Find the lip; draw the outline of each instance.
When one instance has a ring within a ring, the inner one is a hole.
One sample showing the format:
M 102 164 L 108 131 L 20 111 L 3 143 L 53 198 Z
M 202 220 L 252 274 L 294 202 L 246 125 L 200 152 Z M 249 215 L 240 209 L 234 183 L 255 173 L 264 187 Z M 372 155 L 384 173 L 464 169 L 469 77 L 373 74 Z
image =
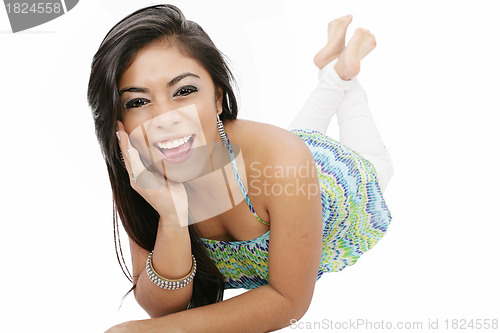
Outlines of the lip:
M 188 136 L 193 135 L 195 134 L 193 133 L 189 134 L 177 134 L 169 136 L 163 137 L 155 141 L 154 144 L 155 145 L 162 142 L 167 141 L 178 139 Z
M 180 163 L 188 159 L 192 152 L 192 148 L 194 140 L 196 136 L 194 133 L 190 135 L 177 135 L 166 137 L 160 140 L 153 144 L 155 148 L 159 151 L 165 161 L 172 164 Z M 191 136 L 186 142 L 179 146 L 171 149 L 165 148 L 160 148 L 157 144 L 165 141 L 179 139 L 186 137 L 187 136 Z

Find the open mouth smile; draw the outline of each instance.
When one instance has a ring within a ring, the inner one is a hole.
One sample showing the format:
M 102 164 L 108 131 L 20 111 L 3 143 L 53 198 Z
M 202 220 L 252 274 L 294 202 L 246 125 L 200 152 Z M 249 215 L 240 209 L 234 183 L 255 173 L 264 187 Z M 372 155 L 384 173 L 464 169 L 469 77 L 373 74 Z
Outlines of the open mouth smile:
M 153 146 L 158 149 L 166 161 L 170 163 L 179 163 L 184 161 L 189 158 L 191 152 L 195 134 L 191 134 L 182 137 L 178 137 L 174 139 L 165 140 L 160 142 L 154 143 Z

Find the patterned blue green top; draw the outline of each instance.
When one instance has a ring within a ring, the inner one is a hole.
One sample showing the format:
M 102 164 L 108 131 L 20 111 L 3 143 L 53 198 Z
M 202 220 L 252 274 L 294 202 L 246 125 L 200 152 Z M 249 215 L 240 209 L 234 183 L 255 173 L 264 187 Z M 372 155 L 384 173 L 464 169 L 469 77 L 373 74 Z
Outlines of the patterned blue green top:
M 323 250 L 317 280 L 326 272 L 339 271 L 355 263 L 362 254 L 372 248 L 384 235 L 391 220 L 391 215 L 382 196 L 373 165 L 356 152 L 323 134 L 312 130 L 293 130 L 292 132 L 302 139 L 310 149 L 315 160 L 321 191 L 323 226 Z M 268 268 L 269 231 L 259 237 L 249 241 L 220 241 L 201 238 L 209 256 L 226 279 L 226 288 L 240 288 L 251 289 L 268 284 L 269 273 Z M 256 215 L 243 187 L 242 192 L 251 211 Z M 233 162 L 233 170 L 237 176 L 237 167 Z M 228 149 L 232 152 L 229 142 Z

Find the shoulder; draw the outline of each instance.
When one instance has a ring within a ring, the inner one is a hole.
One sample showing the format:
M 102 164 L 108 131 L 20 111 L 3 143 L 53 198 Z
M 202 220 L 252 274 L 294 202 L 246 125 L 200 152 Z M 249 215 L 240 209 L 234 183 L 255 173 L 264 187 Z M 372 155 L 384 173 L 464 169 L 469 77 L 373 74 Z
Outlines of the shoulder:
M 246 159 L 249 158 L 250 161 L 259 162 L 266 165 L 290 165 L 313 160 L 311 151 L 301 138 L 287 130 L 273 125 L 247 120 L 242 120 L 238 119 L 230 122 L 226 125 L 229 138 L 240 146 Z
M 311 202 L 319 199 L 319 184 L 315 161 L 309 148 L 303 140 L 295 134 L 287 130 L 271 125 L 251 121 L 241 120 L 230 125 L 228 135 L 233 136 L 241 148 L 244 160 L 249 194 L 254 194 L 253 199 L 261 199 L 264 206 L 269 213 L 273 210 L 289 209 L 293 206 L 307 208 L 304 202 L 308 202 L 317 209 L 316 204 Z

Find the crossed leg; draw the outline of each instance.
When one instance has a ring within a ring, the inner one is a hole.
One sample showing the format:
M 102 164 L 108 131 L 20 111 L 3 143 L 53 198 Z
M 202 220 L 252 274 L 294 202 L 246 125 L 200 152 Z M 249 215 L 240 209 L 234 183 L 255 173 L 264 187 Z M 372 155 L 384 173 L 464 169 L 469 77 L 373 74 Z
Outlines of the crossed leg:
M 375 37 L 366 29 L 358 28 L 347 46 L 344 46 L 346 29 L 352 20 L 352 16 L 348 15 L 336 19 L 328 25 L 328 44 L 314 57 L 314 63 L 320 68 L 318 85 L 287 129 L 312 129 L 325 134 L 332 117 L 337 114 L 341 143 L 351 148 L 362 155 L 372 163 L 377 171 L 380 188 L 384 191 L 393 173 L 392 160 L 382 141 L 368 106 L 366 93 L 356 77 L 360 70 L 360 61 L 376 47 Z

